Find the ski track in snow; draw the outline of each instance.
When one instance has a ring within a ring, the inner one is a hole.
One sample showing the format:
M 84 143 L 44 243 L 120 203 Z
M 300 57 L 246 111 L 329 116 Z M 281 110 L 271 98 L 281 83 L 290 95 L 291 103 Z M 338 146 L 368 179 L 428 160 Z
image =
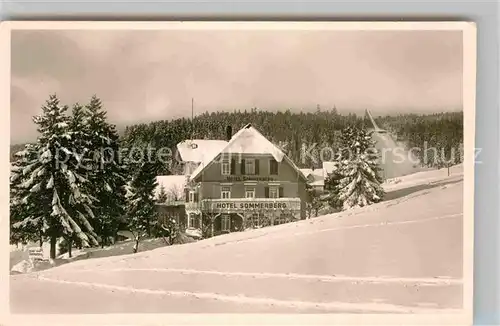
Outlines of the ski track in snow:
M 443 276 L 424 278 L 401 278 L 385 276 L 367 277 L 361 277 L 338 275 L 317 275 L 307 274 L 285 273 L 268 273 L 264 272 L 260 273 L 250 272 L 230 272 L 210 270 L 182 269 L 176 268 L 118 268 L 102 270 L 97 269 L 79 270 L 72 271 L 75 273 L 84 272 L 148 272 L 169 273 L 192 274 L 197 274 L 214 275 L 226 277 L 241 277 L 264 278 L 280 278 L 292 280 L 306 280 L 328 282 L 349 282 L 362 284 L 365 283 L 373 283 L 377 284 L 388 283 L 407 284 L 405 283 L 415 284 L 421 286 L 439 286 L 460 285 L 464 284 L 462 279 Z
M 419 307 L 411 307 L 379 303 L 360 303 L 330 302 L 326 303 L 318 302 L 282 300 L 260 297 L 252 297 L 240 295 L 226 295 L 214 293 L 202 292 L 174 291 L 144 289 L 122 286 L 111 285 L 99 283 L 94 283 L 73 281 L 57 280 L 44 277 L 38 279 L 45 281 L 86 287 L 106 289 L 131 293 L 139 293 L 177 297 L 193 297 L 199 299 L 205 299 L 242 304 L 269 305 L 279 307 L 306 309 L 317 309 L 329 311 L 333 311 L 337 310 L 367 312 L 394 313 L 423 313 L 428 314 L 443 313 L 456 313 L 462 311 L 458 309 L 430 309 Z

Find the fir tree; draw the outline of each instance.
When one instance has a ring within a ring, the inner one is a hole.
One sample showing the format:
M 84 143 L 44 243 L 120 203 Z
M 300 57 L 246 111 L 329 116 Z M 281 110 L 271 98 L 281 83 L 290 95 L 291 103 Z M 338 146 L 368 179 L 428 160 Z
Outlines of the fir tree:
M 349 151 L 351 155 L 351 159 L 342 159 L 339 171 L 340 179 L 335 187 L 335 200 L 342 204 L 342 209 L 348 209 L 354 207 L 363 207 L 381 201 L 384 194 L 381 184 L 380 169 L 378 165 L 378 156 L 374 148 L 374 143 L 371 139 L 371 133 L 367 133 L 364 129 L 349 129 L 349 134 L 350 144 Z
M 82 186 L 86 193 L 93 193 L 91 178 L 92 167 L 91 164 L 91 160 L 88 156 L 89 150 L 89 136 L 88 121 L 86 117 L 84 107 L 77 103 L 72 107 L 72 114 L 69 120 L 69 131 L 72 140 L 71 149 L 73 155 L 68 162 L 77 173 L 82 176 L 85 176 L 86 181 Z M 64 250 L 59 250 L 60 253 L 68 252 L 69 257 L 72 258 L 72 249 L 73 245 L 82 246 L 80 239 L 74 235 L 66 235 L 60 245 L 60 248 L 65 247 Z M 97 198 L 87 205 L 92 209 L 94 214 L 96 214 L 95 205 Z M 98 216 L 90 221 L 91 226 L 96 223 Z
M 325 192 L 327 193 L 323 198 L 328 201 L 329 206 L 335 209 L 341 209 L 343 203 L 339 199 L 339 184 L 343 177 L 340 172 L 339 166 L 341 165 L 341 161 L 336 161 L 337 165 L 336 169 L 327 175 L 325 179 L 324 186 Z
M 84 117 L 87 130 L 86 131 L 88 158 L 91 162 L 91 167 L 90 178 L 93 192 L 98 200 L 95 207 L 97 218 L 94 225 L 101 240 L 101 247 L 109 244 L 108 239 L 115 238 L 118 231 L 119 219 L 124 215 L 125 197 L 125 187 L 127 176 L 126 166 L 120 156 L 120 150 L 119 137 L 117 132 L 115 126 L 107 122 L 106 112 L 103 108 L 100 99 L 94 95 L 91 99 L 89 104 L 85 106 Z
M 158 171 L 158 164 L 151 162 L 144 158 L 143 162 L 138 167 L 128 188 L 127 199 L 127 213 L 130 231 L 134 234 L 136 243 L 134 247 L 134 253 L 138 251 L 138 246 L 141 239 L 145 237 L 151 237 L 157 226 L 157 213 L 155 205 L 154 191 L 157 186 L 156 178 Z
M 29 177 L 28 173 L 24 174 L 23 171 L 36 162 L 37 157 L 36 146 L 27 143 L 22 150 L 14 154 L 15 160 L 12 164 L 11 168 L 10 187 L 10 223 L 11 227 L 10 238 L 10 242 L 13 244 L 21 243 L 25 244 L 29 241 L 39 241 L 40 247 L 42 246 L 44 237 L 45 229 L 42 217 L 30 218 L 40 213 L 37 207 L 36 203 L 42 200 L 44 193 L 32 194 L 32 198 L 39 195 L 36 201 L 32 200 L 28 201 L 29 189 L 22 187 L 22 184 L 27 181 Z M 50 200 L 48 195 L 44 201 Z
M 165 203 L 167 201 L 168 197 L 167 193 L 164 186 L 162 185 L 161 184 L 160 189 L 158 195 L 157 202 L 160 203 Z
M 95 199 L 85 191 L 86 177 L 80 174 L 73 163 L 76 158 L 71 149 L 72 138 L 69 128 L 69 119 L 65 114 L 67 107 L 61 106 L 56 95 L 52 95 L 42 108 L 42 114 L 33 118 L 37 125 L 40 135 L 32 149 L 40 155 L 26 164 L 22 172 L 24 181 L 20 186 L 23 193 L 21 203 L 26 212 L 31 212 L 32 207 L 36 207 L 34 215 L 29 214 L 21 221 L 19 225 L 36 225 L 50 240 L 50 256 L 53 260 L 56 255 L 56 242 L 59 237 L 78 237 L 85 246 L 97 243 L 93 229 L 89 222 L 94 216 L 90 206 Z

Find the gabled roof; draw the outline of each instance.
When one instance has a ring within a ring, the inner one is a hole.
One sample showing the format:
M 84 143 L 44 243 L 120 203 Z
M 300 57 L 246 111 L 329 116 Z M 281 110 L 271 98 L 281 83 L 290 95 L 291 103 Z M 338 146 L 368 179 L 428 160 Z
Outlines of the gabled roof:
M 269 154 L 273 156 L 276 161 L 280 162 L 285 160 L 296 170 L 303 180 L 306 180 L 306 178 L 292 161 L 275 145 L 271 142 L 250 124 L 247 124 L 234 135 L 226 146 L 216 154 L 208 161 L 203 162 L 191 175 L 190 180 L 194 180 L 206 167 L 208 167 L 219 154 L 227 153 L 238 154 Z
M 227 146 L 228 142 L 223 140 L 212 140 L 196 139 L 194 140 L 186 140 L 181 142 L 177 144 L 177 149 L 179 153 L 181 159 L 185 162 L 194 162 L 198 163 L 205 162 L 214 158 L 221 150 Z
M 226 147 L 220 152 L 223 153 L 252 154 L 271 154 L 278 162 L 282 161 L 285 155 L 280 149 L 266 138 L 250 124 L 247 124 L 234 135 Z

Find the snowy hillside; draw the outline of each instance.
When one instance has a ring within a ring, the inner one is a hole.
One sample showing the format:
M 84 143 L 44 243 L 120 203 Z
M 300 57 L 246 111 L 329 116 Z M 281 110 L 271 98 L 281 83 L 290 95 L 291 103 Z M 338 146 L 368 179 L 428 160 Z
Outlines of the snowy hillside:
M 11 276 L 11 301 L 13 312 L 93 313 L 154 312 L 176 313 L 189 312 L 387 312 L 417 313 L 456 312 L 462 307 L 462 199 L 463 183 L 460 179 L 431 185 L 427 188 L 393 200 L 354 210 L 272 227 L 234 233 L 180 246 L 166 247 L 133 255 L 79 261 L 35 274 Z
M 451 167 L 450 170 L 450 175 L 448 175 L 448 171 L 446 168 L 438 169 L 440 170 L 435 169 L 419 172 L 396 178 L 386 180 L 386 181 L 383 185 L 385 191 L 393 191 L 398 189 L 407 188 L 411 187 L 430 183 L 443 181 L 452 180 L 462 179 L 463 175 L 463 165 L 459 164 Z

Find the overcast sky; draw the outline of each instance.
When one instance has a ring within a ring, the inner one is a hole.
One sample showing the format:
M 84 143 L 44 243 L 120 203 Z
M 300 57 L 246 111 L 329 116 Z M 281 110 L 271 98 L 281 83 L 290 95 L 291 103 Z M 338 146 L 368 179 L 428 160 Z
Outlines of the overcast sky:
M 51 93 L 57 93 L 65 104 L 84 103 L 95 93 L 102 99 L 111 121 L 120 126 L 146 121 L 172 118 L 191 115 L 191 97 L 195 97 L 195 112 L 257 108 L 273 110 L 289 108 L 294 111 L 315 110 L 318 104 L 325 109 L 335 106 L 341 113 L 368 108 L 376 115 L 380 114 L 415 111 L 424 112 L 462 110 L 462 33 L 458 31 L 201 31 L 53 31 L 16 31 L 12 32 L 11 143 L 33 140 L 36 136 L 36 129 L 31 119 Z

